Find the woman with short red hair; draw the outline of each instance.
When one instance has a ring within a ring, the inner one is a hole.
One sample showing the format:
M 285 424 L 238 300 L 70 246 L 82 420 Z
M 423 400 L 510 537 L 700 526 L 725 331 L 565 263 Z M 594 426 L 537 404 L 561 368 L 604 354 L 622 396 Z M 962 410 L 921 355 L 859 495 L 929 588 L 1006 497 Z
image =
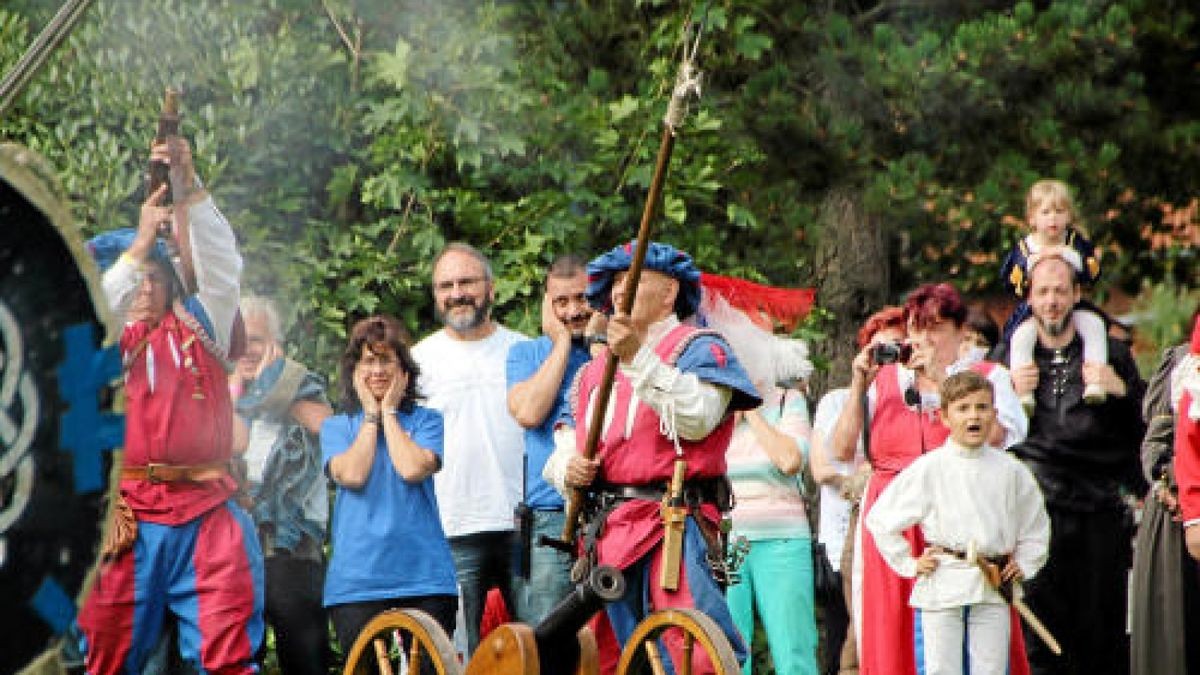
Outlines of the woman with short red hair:
M 845 461 L 851 458 L 866 423 L 868 431 L 868 460 L 874 469 L 863 497 L 861 512 L 864 518 L 891 480 L 918 457 L 944 443 L 950 430 L 940 421 L 938 387 L 947 376 L 969 368 L 985 376 L 994 386 L 998 421 L 988 443 L 1002 449 L 1022 440 L 1029 426 L 1006 369 L 994 363 L 959 361 L 959 352 L 967 311 L 958 292 L 948 283 L 922 285 L 907 296 L 903 309 L 908 341 L 891 349 L 872 344 L 863 348 L 854 361 L 849 397 L 830 439 L 831 456 Z M 860 675 L 916 675 L 916 656 L 924 651 L 919 631 L 914 631 L 914 615 L 908 603 L 914 580 L 898 576 L 883 560 L 870 533 L 860 527 L 855 553 L 856 572 L 861 562 Z M 1012 675 L 1028 672 L 1022 645 L 1016 645 L 1010 665 Z M 906 533 L 917 557 L 926 545 L 915 526 Z

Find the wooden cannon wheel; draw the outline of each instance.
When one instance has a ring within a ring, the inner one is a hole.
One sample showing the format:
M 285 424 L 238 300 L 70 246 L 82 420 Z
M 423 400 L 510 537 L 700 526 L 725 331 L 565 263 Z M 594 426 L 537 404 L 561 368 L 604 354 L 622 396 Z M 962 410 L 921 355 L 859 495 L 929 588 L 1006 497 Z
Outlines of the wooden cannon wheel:
M 637 674 L 664 675 L 669 672 L 665 664 L 671 660 L 660 640 L 669 631 L 682 631 L 683 654 L 692 655 L 697 654 L 697 648 L 707 655 L 717 675 L 738 675 L 741 670 L 732 647 L 718 625 L 711 619 L 695 609 L 671 609 L 655 612 L 639 623 L 622 651 L 616 675 L 632 675 Z M 693 675 L 693 664 L 691 658 L 687 658 L 685 663 L 674 665 L 673 672 L 677 675 Z
M 395 675 L 402 672 L 418 674 L 422 664 L 430 663 L 438 675 L 460 675 L 462 671 L 456 651 L 442 627 L 427 612 L 411 609 L 396 609 L 383 612 L 371 619 L 358 635 L 347 657 L 343 675 L 377 672 L 381 675 Z M 370 668 L 371 663 L 376 664 L 376 668 Z

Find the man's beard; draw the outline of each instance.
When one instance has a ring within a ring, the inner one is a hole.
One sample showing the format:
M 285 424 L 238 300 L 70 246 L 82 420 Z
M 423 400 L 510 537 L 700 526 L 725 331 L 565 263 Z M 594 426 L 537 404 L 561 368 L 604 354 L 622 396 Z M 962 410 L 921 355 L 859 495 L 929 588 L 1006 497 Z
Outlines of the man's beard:
M 490 298 L 485 296 L 482 300 L 480 305 L 476 306 L 473 300 L 469 298 L 464 298 L 452 304 L 448 303 L 445 310 L 439 309 L 437 313 L 440 321 L 446 326 L 457 332 L 465 332 L 478 328 L 487 320 L 491 306 Z M 451 317 L 448 311 L 459 306 L 468 306 L 473 308 L 473 312 L 465 316 L 460 315 Z
M 1051 337 L 1059 337 L 1066 329 L 1071 316 L 1068 314 L 1062 317 L 1059 321 L 1055 322 L 1039 318 L 1038 319 L 1046 333 Z

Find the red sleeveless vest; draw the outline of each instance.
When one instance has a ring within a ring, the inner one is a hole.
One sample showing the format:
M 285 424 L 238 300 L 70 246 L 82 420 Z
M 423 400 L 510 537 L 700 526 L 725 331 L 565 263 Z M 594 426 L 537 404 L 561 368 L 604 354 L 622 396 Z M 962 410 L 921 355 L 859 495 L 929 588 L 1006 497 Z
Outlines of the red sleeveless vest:
M 890 364 L 881 368 L 875 379 L 875 406 L 870 425 L 870 446 L 871 464 L 875 471 L 894 475 L 905 468 L 921 454 L 944 444 L 949 435 L 949 429 L 943 424 L 939 410 L 917 412 L 905 404 L 904 393 L 899 386 L 899 371 L 896 365 Z M 981 360 L 969 367 L 987 378 L 996 364 Z
M 618 369 L 613 386 L 612 399 L 615 412 L 609 427 L 602 435 L 597 448 L 597 457 L 602 460 L 599 478 L 610 483 L 635 485 L 665 482 L 671 478 L 676 452 L 673 441 L 660 430 L 660 416 L 650 406 L 638 401 L 630 438 L 625 437 L 628 411 L 633 399 L 632 383 Z M 720 477 L 726 473 L 725 452 L 731 440 L 734 429 L 733 416 L 728 416 L 706 438 L 696 441 L 678 439 L 687 463 L 687 479 Z M 578 384 L 576 439 L 578 448 L 585 448 L 589 419 L 588 408 L 603 376 L 604 359 L 594 359 L 582 368 Z M 670 331 L 653 350 L 667 365 L 674 365 L 690 341 L 706 332 L 682 323 Z
M 206 335 L 190 315 L 185 320 L 170 311 L 154 329 L 142 322 L 126 325 L 119 344 L 126 364 L 125 391 L 127 404 L 124 462 L 129 467 L 149 464 L 194 465 L 228 461 L 232 453 L 232 409 L 225 370 L 219 358 L 205 347 Z M 227 476 L 221 480 L 202 483 L 158 483 L 145 480 L 122 480 L 122 495 L 140 519 L 170 525 L 186 523 L 225 501 L 237 489 L 234 480 Z

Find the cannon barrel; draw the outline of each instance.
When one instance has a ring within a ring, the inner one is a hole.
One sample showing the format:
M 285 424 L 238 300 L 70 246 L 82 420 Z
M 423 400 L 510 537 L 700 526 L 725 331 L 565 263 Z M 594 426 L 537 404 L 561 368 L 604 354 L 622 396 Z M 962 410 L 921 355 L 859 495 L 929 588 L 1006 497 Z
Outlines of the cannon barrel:
M 610 566 L 597 566 L 535 627 L 534 631 L 541 667 L 540 675 L 574 674 L 579 657 L 579 645 L 576 634 L 596 612 L 601 610 L 606 603 L 615 601 L 625 594 L 625 580 L 620 570 Z

